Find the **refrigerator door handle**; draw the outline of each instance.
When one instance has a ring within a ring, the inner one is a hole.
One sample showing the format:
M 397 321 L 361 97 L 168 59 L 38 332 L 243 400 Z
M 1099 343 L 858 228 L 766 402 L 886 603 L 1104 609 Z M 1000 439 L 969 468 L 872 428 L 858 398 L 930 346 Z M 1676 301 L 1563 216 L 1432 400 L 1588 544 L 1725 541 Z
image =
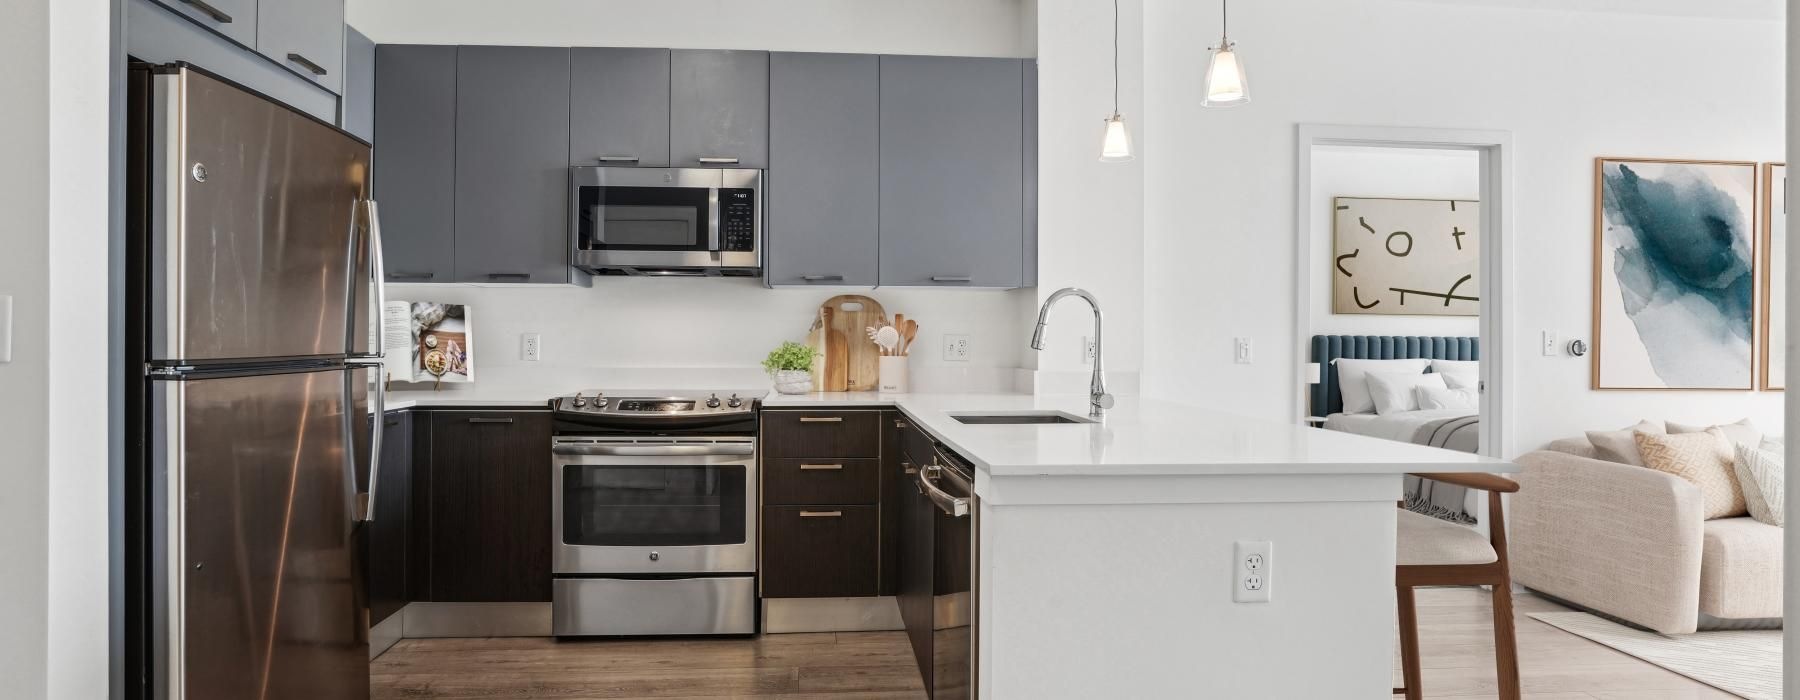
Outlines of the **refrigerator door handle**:
M 385 288 L 385 261 L 377 201 L 365 199 L 358 203 L 366 219 L 366 241 L 370 270 L 371 295 L 374 301 L 376 322 L 373 330 L 375 349 L 373 354 L 351 354 L 352 359 L 384 358 L 387 352 L 385 326 L 386 297 Z
M 383 444 L 385 439 L 385 419 L 387 391 L 380 362 L 364 360 L 350 363 L 350 369 L 367 369 L 371 374 L 374 390 L 372 415 L 373 419 L 370 442 L 368 489 L 366 493 L 358 494 L 355 521 L 374 522 L 376 515 L 376 501 L 382 463 Z M 353 413 L 353 406 L 346 410 L 347 415 Z

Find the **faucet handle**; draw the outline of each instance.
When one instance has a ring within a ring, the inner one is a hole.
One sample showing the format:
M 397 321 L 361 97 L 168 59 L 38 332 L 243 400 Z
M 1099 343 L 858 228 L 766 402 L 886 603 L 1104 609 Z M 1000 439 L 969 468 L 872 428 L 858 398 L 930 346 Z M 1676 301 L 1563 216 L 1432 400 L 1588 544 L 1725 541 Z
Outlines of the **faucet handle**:
M 1101 393 L 1090 398 L 1090 402 L 1093 407 L 1103 410 L 1113 408 L 1115 404 L 1115 397 L 1109 393 Z

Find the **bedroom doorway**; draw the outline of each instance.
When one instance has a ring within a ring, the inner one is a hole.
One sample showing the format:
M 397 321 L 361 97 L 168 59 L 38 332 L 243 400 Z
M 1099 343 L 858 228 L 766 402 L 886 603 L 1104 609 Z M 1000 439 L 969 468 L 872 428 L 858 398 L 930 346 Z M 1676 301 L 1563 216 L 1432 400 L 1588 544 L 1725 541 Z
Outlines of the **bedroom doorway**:
M 1450 424 L 1452 410 L 1376 421 L 1370 395 L 1354 387 L 1349 398 L 1352 417 L 1336 426 L 1409 442 L 1416 435 L 1439 434 L 1450 446 L 1498 458 L 1514 454 L 1508 396 L 1513 377 L 1508 349 L 1511 277 L 1510 180 L 1511 134 L 1504 131 L 1301 124 L 1297 132 L 1296 259 L 1297 419 L 1324 427 L 1329 410 L 1342 417 L 1345 400 L 1335 368 L 1358 363 L 1329 361 L 1337 357 L 1378 360 L 1412 358 L 1429 360 L 1451 385 L 1461 376 L 1468 391 L 1430 392 L 1434 406 L 1453 407 L 1473 398 L 1477 418 Z M 1414 396 L 1408 388 L 1382 385 L 1389 399 Z

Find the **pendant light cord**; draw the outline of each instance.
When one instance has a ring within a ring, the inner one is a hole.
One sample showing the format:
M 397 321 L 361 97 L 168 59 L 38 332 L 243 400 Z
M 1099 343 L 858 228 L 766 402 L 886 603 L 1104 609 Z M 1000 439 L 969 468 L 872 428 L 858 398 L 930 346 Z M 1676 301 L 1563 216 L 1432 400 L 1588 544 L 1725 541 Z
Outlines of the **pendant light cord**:
M 1114 86 L 1114 115 L 1118 115 L 1119 95 L 1119 48 L 1119 4 L 1118 0 L 1114 0 L 1114 23 L 1113 50 Z
M 1229 0 L 1222 0 L 1222 45 L 1228 44 L 1228 16 Z

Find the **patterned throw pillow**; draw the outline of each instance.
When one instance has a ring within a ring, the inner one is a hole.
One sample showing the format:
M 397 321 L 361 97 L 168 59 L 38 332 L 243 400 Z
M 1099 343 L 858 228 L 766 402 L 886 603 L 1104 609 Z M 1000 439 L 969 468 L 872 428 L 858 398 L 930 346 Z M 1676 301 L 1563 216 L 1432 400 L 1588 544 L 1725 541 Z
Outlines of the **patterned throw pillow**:
M 1755 520 L 1779 527 L 1783 526 L 1785 501 L 1783 454 L 1777 452 L 1767 451 L 1740 444 L 1736 446 L 1735 473 L 1743 491 L 1748 511 Z
M 1700 488 L 1703 499 L 1703 517 L 1707 519 L 1741 516 L 1747 513 L 1744 496 L 1734 471 L 1735 453 L 1732 441 L 1717 427 L 1698 433 L 1672 434 L 1635 433 L 1634 437 L 1646 467 L 1674 475 L 1695 484 Z

